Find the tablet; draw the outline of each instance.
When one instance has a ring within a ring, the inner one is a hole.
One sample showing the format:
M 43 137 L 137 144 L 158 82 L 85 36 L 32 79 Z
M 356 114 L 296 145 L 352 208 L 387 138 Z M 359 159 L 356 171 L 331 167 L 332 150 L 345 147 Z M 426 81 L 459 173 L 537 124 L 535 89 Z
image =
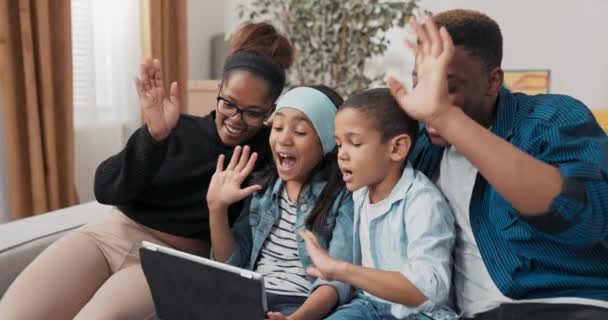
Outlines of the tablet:
M 266 313 L 267 307 L 263 276 L 255 272 L 215 261 L 149 242 L 143 241 L 140 250 L 142 268 L 149 285 L 156 309 L 157 317 L 163 320 L 198 319 L 263 319 Z

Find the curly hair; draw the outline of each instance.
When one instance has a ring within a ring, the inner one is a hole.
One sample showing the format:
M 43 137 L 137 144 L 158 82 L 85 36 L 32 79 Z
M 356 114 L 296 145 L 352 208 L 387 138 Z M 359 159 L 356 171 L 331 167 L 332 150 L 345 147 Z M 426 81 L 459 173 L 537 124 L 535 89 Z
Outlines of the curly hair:
M 455 46 L 461 46 L 475 57 L 481 60 L 488 69 L 500 67 L 502 59 L 502 51 L 503 41 L 501 32 L 497 23 L 490 17 L 480 12 L 474 10 L 456 9 L 438 13 L 432 17 L 434 21 L 439 27 L 444 26 L 452 38 Z

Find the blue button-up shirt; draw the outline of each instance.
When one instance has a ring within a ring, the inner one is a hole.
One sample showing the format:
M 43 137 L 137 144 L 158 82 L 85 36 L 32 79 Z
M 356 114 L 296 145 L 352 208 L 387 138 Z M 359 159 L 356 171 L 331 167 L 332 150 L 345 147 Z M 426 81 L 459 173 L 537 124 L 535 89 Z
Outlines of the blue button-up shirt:
M 564 95 L 540 95 L 532 96 L 512 93 L 502 87 L 498 98 L 496 118 L 491 130 L 495 134 L 521 150 L 544 162 L 558 167 L 563 179 L 563 191 L 553 200 L 549 212 L 536 217 L 523 217 L 481 175 L 477 175 L 469 207 L 470 223 L 483 260 L 493 281 L 505 296 L 515 299 L 525 299 L 559 297 L 575 297 L 608 300 L 608 138 L 597 123 L 589 109 L 579 101 Z M 436 176 L 444 149 L 432 144 L 426 135 L 421 134 L 411 158 L 414 166 L 430 177 Z
M 375 267 L 382 270 L 400 272 L 427 297 L 427 301 L 416 309 L 392 302 L 391 313 L 398 318 L 402 318 L 410 314 L 423 311 L 428 312 L 447 306 L 451 284 L 452 252 L 455 239 L 454 216 L 447 202 L 441 193 L 426 176 L 416 171 L 408 164 L 404 170 L 400 179 L 391 192 L 384 204 L 369 223 L 369 245 L 371 249 L 371 256 Z M 354 263 L 361 264 L 361 248 L 359 236 L 361 210 L 369 194 L 368 188 L 363 188 L 353 193 L 354 209 Z

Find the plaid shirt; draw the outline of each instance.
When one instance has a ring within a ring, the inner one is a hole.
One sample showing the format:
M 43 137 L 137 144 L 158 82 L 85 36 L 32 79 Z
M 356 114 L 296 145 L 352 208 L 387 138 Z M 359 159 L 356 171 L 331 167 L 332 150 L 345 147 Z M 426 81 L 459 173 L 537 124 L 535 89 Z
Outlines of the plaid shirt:
M 561 194 L 554 199 L 548 212 L 533 218 L 521 216 L 481 175 L 477 174 L 469 209 L 471 226 L 482 257 L 492 279 L 503 294 L 514 299 L 523 299 L 561 297 L 579 297 L 608 301 L 608 138 L 597 123 L 589 109 L 579 101 L 565 95 L 529 95 L 512 93 L 503 87 L 499 94 L 496 118 L 492 128 L 492 132 L 535 158 L 559 168 L 564 183 Z M 410 158 L 415 168 L 432 178 L 437 173 L 444 149 L 433 145 L 425 134 L 421 134 Z

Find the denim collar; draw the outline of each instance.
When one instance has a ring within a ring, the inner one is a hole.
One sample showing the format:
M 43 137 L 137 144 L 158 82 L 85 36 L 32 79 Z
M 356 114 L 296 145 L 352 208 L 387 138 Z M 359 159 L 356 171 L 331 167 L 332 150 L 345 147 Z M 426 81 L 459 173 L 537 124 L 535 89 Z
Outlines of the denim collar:
M 316 173 L 309 182 L 305 184 L 303 189 L 297 202 L 300 203 L 305 203 L 310 202 L 311 199 L 316 199 L 320 194 L 324 187 L 325 187 L 326 183 L 319 173 Z M 280 198 L 283 189 L 284 183 L 283 179 L 277 178 L 269 189 L 271 198 L 273 202 L 277 202 Z
M 406 199 L 407 193 L 410 189 L 415 178 L 415 171 L 412 166 L 410 162 L 408 161 L 397 184 L 393 188 L 387 198 L 386 205 L 389 207 L 395 203 Z M 366 187 L 364 187 L 354 192 L 353 193 L 353 200 L 357 205 L 362 204 L 365 199 L 369 193 L 369 189 Z

